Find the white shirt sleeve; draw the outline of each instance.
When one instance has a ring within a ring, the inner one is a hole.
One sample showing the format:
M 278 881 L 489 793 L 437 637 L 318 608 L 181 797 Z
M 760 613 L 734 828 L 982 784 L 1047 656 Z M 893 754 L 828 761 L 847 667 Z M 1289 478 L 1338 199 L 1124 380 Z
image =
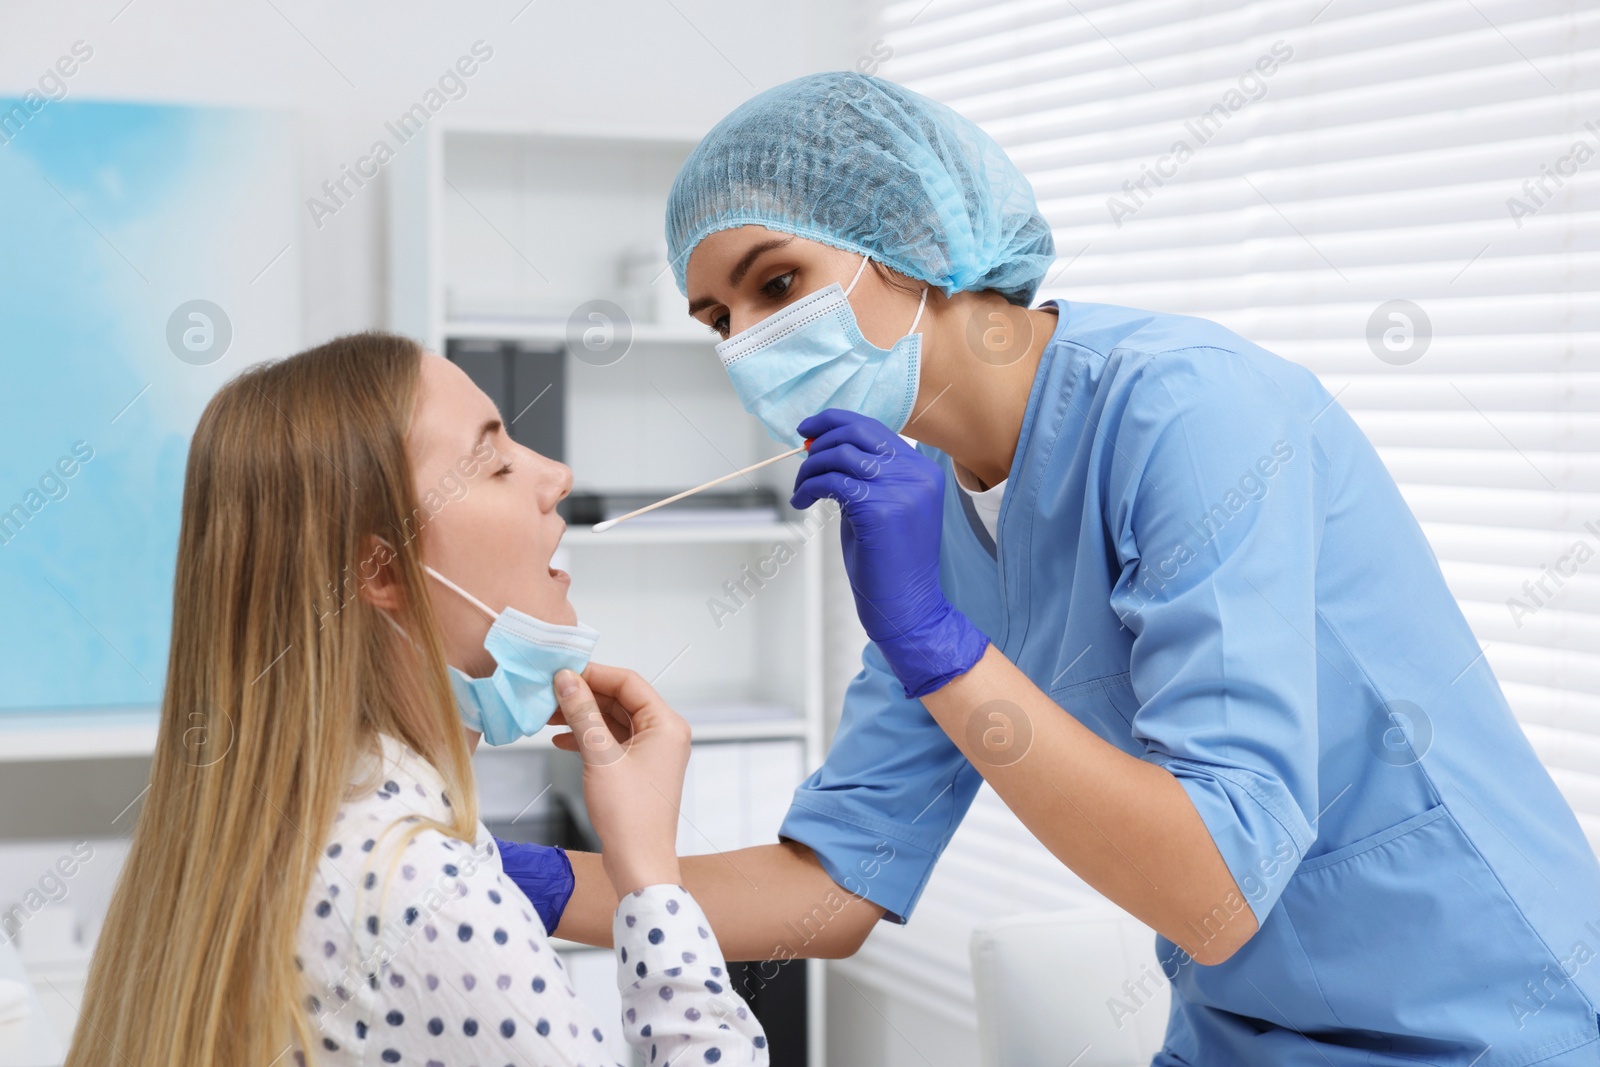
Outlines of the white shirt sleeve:
M 623 896 L 613 917 L 613 936 L 618 962 L 618 984 L 622 995 L 624 1036 L 633 1046 L 647 1052 L 647 1063 L 685 1064 L 718 1063 L 767 1065 L 769 1059 L 763 1030 L 729 980 L 722 952 L 698 903 L 681 884 L 655 884 Z
M 655 1065 L 769 1064 L 763 1028 L 727 979 L 725 960 L 700 907 L 680 885 L 650 885 L 620 901 L 613 924 L 623 1008 L 620 1020 L 602 1023 L 579 997 L 532 904 L 504 872 L 498 849 L 480 821 L 473 843 L 428 828 L 399 848 L 401 833 L 424 816 L 448 821 L 451 805 L 436 771 L 399 740 L 380 734 L 384 768 L 378 788 L 352 797 L 338 811 L 306 903 L 294 957 L 303 974 L 315 1048 L 296 1047 L 285 1065 L 328 1067 L 398 1063 L 435 1067 L 514 1063 L 600 1066 L 609 1062 L 607 1032 L 621 1024 L 624 1038 Z
M 506 1062 L 598 1065 L 606 1062 L 606 1028 L 577 994 L 533 907 L 502 871 L 492 840 L 478 849 L 429 829 L 407 845 L 388 894 L 380 893 L 381 879 L 363 880 L 368 906 L 355 914 L 357 939 L 378 965 L 348 1006 L 355 1049 L 323 1050 L 355 1053 L 349 1062 L 422 1064 L 437 1067 Z M 625 897 L 613 918 L 627 1042 L 644 1051 L 647 1064 L 768 1064 L 763 1028 L 727 981 L 725 961 L 699 906 L 681 886 L 655 885 Z

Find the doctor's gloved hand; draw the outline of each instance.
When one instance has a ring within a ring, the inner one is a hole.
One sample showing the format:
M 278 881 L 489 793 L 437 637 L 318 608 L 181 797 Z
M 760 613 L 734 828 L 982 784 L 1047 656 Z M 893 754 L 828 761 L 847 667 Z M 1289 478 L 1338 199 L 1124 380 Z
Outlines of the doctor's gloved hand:
M 575 879 L 570 862 L 564 850 L 556 847 L 505 840 L 494 837 L 501 859 L 504 873 L 519 887 L 538 913 L 547 933 L 553 935 L 575 886 Z
M 909 697 L 922 697 L 968 671 L 982 656 L 990 642 L 942 593 L 939 575 L 945 480 L 943 470 L 876 419 L 840 409 L 828 409 L 799 423 L 798 432 L 813 441 L 797 475 L 791 506 L 803 510 L 825 496 L 841 505 L 841 538 L 845 565 L 863 627 L 885 657 Z

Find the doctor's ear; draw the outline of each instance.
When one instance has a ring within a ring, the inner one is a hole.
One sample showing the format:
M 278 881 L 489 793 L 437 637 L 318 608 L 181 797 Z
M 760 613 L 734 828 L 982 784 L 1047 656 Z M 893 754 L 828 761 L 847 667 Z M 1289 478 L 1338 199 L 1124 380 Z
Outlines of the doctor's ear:
M 387 540 L 376 535 L 368 535 L 363 541 L 362 552 L 356 568 L 356 581 L 360 596 L 374 606 L 391 611 L 400 609 L 404 604 L 395 562 L 397 555 Z

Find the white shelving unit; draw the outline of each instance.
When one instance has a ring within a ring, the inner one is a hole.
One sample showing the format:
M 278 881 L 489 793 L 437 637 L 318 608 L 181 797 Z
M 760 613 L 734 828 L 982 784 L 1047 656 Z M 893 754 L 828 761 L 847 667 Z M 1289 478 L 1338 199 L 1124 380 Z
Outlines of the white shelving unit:
M 715 335 L 679 311 L 664 316 L 663 305 L 683 306 L 668 276 L 625 287 L 620 263 L 661 241 L 666 191 L 695 138 L 620 131 L 608 134 L 435 122 L 390 163 L 390 326 L 445 354 L 452 339 L 514 340 L 566 347 L 566 461 L 575 471 L 575 491 L 660 492 L 663 496 L 773 455 L 779 449 L 740 407 L 714 353 Z M 788 513 L 785 520 L 739 524 L 631 523 L 600 535 L 576 525 L 564 537 L 559 563 L 573 574 L 572 599 L 583 619 L 602 633 L 595 658 L 639 671 L 693 724 L 697 753 L 714 744 L 799 743 L 802 755 L 791 781 L 748 773 L 740 780 L 691 782 L 701 797 L 725 788 L 729 805 L 754 788 L 766 810 L 787 797 L 824 756 L 820 516 Z M 594 299 L 620 306 L 630 345 L 599 360 L 572 343 L 574 314 Z M 824 1047 L 822 960 L 807 962 L 809 1063 L 821 1067 Z M 798 459 L 750 476 L 786 500 Z M 547 732 L 508 747 L 538 753 L 552 748 Z M 698 760 L 712 775 L 732 762 L 708 753 Z
M 512 316 L 479 315 L 451 317 L 444 323 L 443 332 L 446 337 L 509 339 L 559 343 L 567 341 L 565 322 Z M 718 340 L 709 329 L 689 322 L 684 325 L 645 322 L 633 324 L 633 336 L 635 343 L 651 346 L 666 345 L 684 345 L 703 350 Z

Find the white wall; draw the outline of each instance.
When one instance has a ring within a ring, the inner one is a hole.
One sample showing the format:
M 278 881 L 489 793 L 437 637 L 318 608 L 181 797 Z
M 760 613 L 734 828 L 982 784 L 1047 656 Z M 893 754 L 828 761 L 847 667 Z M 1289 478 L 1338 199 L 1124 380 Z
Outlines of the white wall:
M 361 0 L 336 5 L 297 0 L 218 4 L 187 0 L 112 0 L 56 5 L 0 0 L 0 94 L 20 95 L 80 39 L 94 54 L 67 82 L 69 98 L 285 107 L 298 112 L 303 196 L 309 198 L 384 135 L 383 124 L 417 101 L 450 65 L 482 39 L 494 54 L 467 83 L 467 93 L 445 105 L 452 117 L 497 119 L 567 128 L 604 127 L 663 128 L 697 135 L 754 92 L 805 73 L 850 67 L 865 53 L 863 6 L 839 0 L 760 6 L 731 0 L 628 0 L 587 4 L 543 0 L 464 4 Z M 387 322 L 383 221 L 385 191 L 381 176 L 318 228 L 307 210 L 301 232 L 304 344 Z
M 321 195 L 320 186 L 368 151 L 390 120 L 418 100 L 446 68 L 481 39 L 495 51 L 446 109 L 452 118 L 500 120 L 565 129 L 621 127 L 698 135 L 753 93 L 810 71 L 852 68 L 869 50 L 869 6 L 837 0 L 762 6 L 730 0 L 626 0 L 589 4 L 542 0 L 450 5 L 409 0 L 355 0 L 334 5 L 301 0 L 267 0 L 222 4 L 183 0 L 109 0 L 57 5 L 0 0 L 0 95 L 21 95 L 79 40 L 94 53 L 67 82 L 67 98 L 278 107 L 294 111 L 299 132 L 300 199 Z M 388 323 L 385 232 L 386 191 L 382 175 L 319 225 L 304 211 L 296 250 L 303 280 L 301 344 Z M 105 806 L 68 798 L 39 839 L 7 850 L 16 877 L 0 878 L 0 901 L 13 900 L 86 828 L 107 825 Z M 844 683 L 859 667 L 860 632 L 838 560 L 837 534 L 830 530 L 824 551 L 829 553 L 829 713 L 835 718 Z M 886 1062 L 875 1054 L 900 1041 L 877 1011 L 846 999 L 828 1044 L 838 1067 Z M 104 908 L 125 844 L 97 841 L 96 860 L 76 874 L 68 898 L 89 920 Z M 35 778 L 14 775 L 7 805 L 17 817 Z M 118 783 L 135 782 L 142 761 L 133 761 Z M 59 764 L 60 769 L 83 775 L 93 764 Z M 835 992 L 858 998 L 840 979 Z

